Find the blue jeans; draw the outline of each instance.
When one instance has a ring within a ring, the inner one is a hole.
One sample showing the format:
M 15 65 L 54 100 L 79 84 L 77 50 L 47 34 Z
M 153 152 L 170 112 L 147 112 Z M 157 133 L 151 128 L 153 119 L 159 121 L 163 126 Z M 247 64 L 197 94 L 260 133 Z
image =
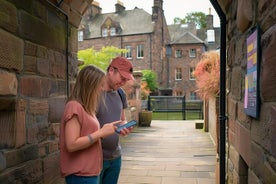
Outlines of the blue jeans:
M 121 156 L 117 158 L 112 160 L 104 160 L 103 164 L 103 168 L 100 177 L 100 184 L 117 184 L 120 172 L 121 166 Z
M 66 183 L 67 184 L 99 184 L 99 176 L 79 176 L 75 175 L 71 174 L 73 175 L 69 175 L 65 177 Z

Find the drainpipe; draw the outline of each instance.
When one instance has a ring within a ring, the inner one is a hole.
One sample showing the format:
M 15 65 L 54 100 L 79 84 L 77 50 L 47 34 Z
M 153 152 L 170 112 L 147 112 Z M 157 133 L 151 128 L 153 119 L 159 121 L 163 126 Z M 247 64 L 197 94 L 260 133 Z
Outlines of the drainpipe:
M 220 18 L 221 35 L 220 50 L 220 107 L 220 113 L 219 117 L 220 125 L 220 131 L 219 152 L 220 172 L 220 184 L 225 184 L 226 169 L 225 165 L 226 153 L 225 155 L 226 140 L 225 142 L 226 136 L 226 129 L 225 122 L 227 118 L 225 114 L 225 98 L 226 92 L 225 94 L 226 88 L 226 15 L 225 15 L 217 1 L 218 0 L 209 0 L 213 6 Z
M 47 3 L 51 5 L 53 7 L 59 12 L 63 14 L 66 20 L 66 44 L 65 42 L 66 46 L 66 84 L 67 82 L 66 89 L 66 94 L 68 99 L 69 95 L 70 88 L 69 77 L 69 51 L 68 47 L 69 49 L 68 43 L 69 45 L 69 25 L 68 16 L 60 7 L 59 9 L 60 4 L 64 1 L 63 0 L 59 1 L 59 2 L 56 7 L 56 5 L 55 5 L 51 2 L 47 0 Z

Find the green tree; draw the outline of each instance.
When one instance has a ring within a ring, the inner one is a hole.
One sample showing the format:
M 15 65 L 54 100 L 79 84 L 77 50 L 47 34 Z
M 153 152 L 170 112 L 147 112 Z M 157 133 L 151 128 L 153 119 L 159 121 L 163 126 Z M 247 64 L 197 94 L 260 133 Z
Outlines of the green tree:
M 206 14 L 202 12 L 190 12 L 192 13 L 187 13 L 185 17 L 182 19 L 178 17 L 175 17 L 174 20 L 174 24 L 184 24 L 188 23 L 193 22 L 196 24 L 198 28 L 206 28 Z
M 111 59 L 117 56 L 127 52 L 127 50 L 126 49 L 122 49 L 112 46 L 109 46 L 105 47 L 101 47 L 103 48 L 99 51 L 97 51 L 92 48 L 87 49 L 78 51 L 78 59 L 83 61 L 85 63 L 79 67 L 80 69 L 85 66 L 91 64 L 95 65 L 104 70 L 108 67 L 109 64 Z
M 157 79 L 157 75 L 154 71 L 150 70 L 142 70 L 142 75 L 143 73 L 142 80 L 143 82 L 144 80 L 147 84 L 147 88 L 148 87 L 150 91 L 155 91 L 158 87 Z

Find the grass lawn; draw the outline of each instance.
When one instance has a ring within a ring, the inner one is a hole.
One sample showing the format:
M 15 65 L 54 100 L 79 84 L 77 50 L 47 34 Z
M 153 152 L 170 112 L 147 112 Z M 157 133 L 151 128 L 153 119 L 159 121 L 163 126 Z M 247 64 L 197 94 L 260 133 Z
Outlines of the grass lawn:
M 183 112 L 153 112 L 153 118 L 151 119 L 156 120 L 183 120 L 182 113 Z M 202 119 L 200 114 L 195 112 L 186 112 L 186 120 L 189 120 Z

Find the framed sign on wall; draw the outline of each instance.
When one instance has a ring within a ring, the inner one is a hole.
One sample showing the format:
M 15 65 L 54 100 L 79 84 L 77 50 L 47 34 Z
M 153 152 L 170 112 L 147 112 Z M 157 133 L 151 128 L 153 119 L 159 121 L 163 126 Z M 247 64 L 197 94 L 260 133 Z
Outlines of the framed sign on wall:
M 246 114 L 252 117 L 257 118 L 259 117 L 260 100 L 259 97 L 259 85 L 260 60 L 261 53 L 260 44 L 260 31 L 259 26 L 255 26 L 252 30 L 248 36 L 246 41 L 247 43 L 247 72 L 245 78 L 245 88 L 244 105 L 244 109 Z

